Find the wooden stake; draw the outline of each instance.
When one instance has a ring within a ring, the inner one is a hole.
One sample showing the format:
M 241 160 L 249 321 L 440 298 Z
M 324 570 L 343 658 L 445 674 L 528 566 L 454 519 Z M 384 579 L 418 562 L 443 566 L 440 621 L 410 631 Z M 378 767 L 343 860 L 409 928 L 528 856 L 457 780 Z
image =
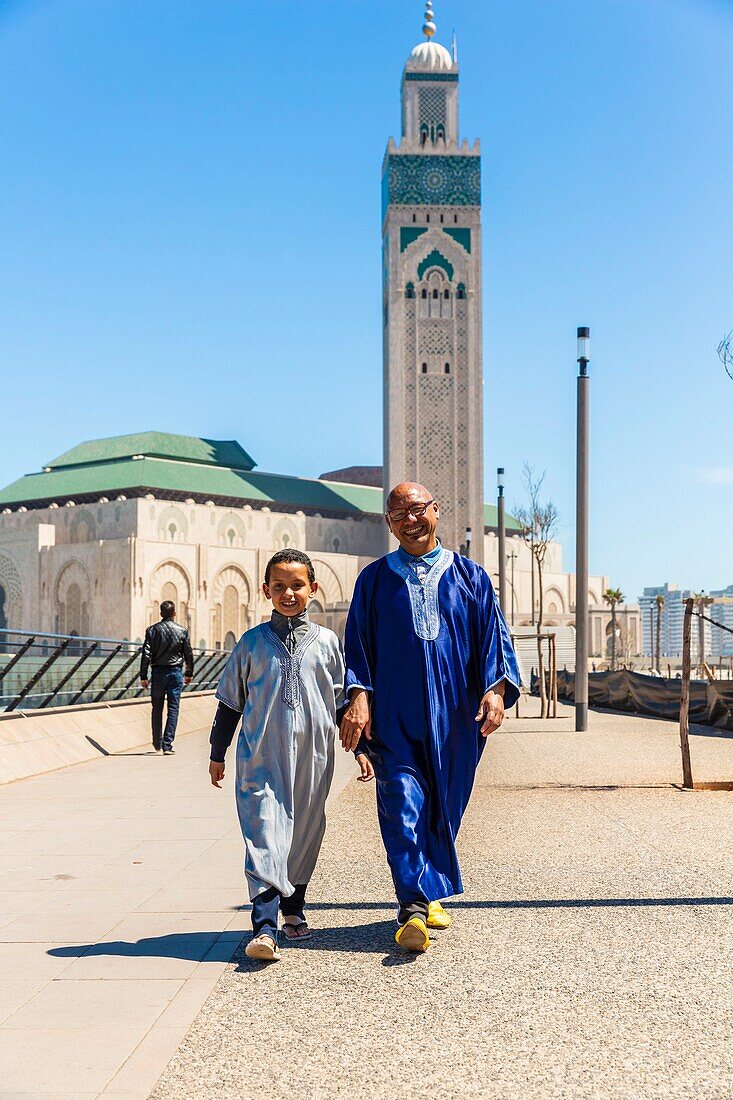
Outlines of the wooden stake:
M 693 785 L 689 745 L 689 708 L 691 665 L 691 623 L 694 601 L 691 597 L 685 601 L 685 609 L 683 627 L 683 655 L 681 689 L 680 706 L 680 742 L 682 759 L 683 779 L 683 788 L 692 789 Z

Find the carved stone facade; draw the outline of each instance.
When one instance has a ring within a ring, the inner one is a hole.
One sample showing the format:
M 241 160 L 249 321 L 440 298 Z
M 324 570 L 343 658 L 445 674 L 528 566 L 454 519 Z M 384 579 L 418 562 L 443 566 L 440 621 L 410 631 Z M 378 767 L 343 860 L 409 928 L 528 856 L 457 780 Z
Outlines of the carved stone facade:
M 379 552 L 382 536 L 381 517 L 337 520 L 301 512 L 285 513 L 246 506 L 237 510 L 212 503 L 172 503 L 148 497 L 80 506 L 17 510 L 0 516 L 0 627 L 85 636 L 141 639 L 148 624 L 157 620 L 160 601 L 171 598 L 177 605 L 179 620 L 189 627 L 194 645 L 231 647 L 245 629 L 269 616 L 271 608 L 261 591 L 265 565 L 272 553 L 288 545 L 306 549 L 314 562 L 320 589 L 312 608 L 316 615 L 340 628 L 359 568 Z
M 402 82 L 402 135 L 399 147 L 390 138 L 383 166 L 383 318 L 385 487 L 406 480 L 424 483 L 441 503 L 445 544 L 463 549 L 467 530 L 471 529 L 474 555 L 481 561 L 483 549 L 478 533 L 483 529 L 483 394 L 481 295 L 481 190 L 479 145 L 458 144 L 458 66 L 443 47 L 431 42 L 415 49 L 406 65 Z

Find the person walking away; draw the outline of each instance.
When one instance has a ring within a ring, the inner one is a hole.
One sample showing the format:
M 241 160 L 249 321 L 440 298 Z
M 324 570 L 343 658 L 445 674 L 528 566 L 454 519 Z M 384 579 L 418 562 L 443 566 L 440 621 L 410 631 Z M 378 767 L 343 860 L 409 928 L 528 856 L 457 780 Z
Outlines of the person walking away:
M 175 621 L 175 604 L 171 601 L 165 601 L 160 604 L 161 621 L 147 628 L 143 646 L 140 673 L 143 688 L 151 687 L 152 712 L 151 717 L 153 746 L 156 752 L 162 751 L 165 756 L 174 754 L 173 744 L 179 715 L 180 698 L 184 683 L 189 684 L 193 676 L 194 660 L 188 631 Z M 163 730 L 163 710 L 167 700 L 166 724 Z M 148 674 L 151 667 L 151 679 Z

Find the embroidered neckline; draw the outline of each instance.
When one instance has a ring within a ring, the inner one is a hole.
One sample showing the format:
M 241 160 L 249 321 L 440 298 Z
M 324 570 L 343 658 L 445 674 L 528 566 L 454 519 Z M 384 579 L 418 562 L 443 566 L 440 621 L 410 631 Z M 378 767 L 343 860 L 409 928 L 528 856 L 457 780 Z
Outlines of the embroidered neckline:
M 287 647 L 268 623 L 261 624 L 264 635 L 277 652 L 281 670 L 281 696 L 284 703 L 292 709 L 296 709 L 301 703 L 301 668 L 302 660 L 305 650 L 318 634 L 320 629 L 318 625 L 311 623 L 307 633 L 296 647 L 292 654 Z
M 418 578 L 412 565 L 403 562 L 397 551 L 388 554 L 386 559 L 389 566 L 397 575 L 402 577 L 407 586 L 410 600 L 414 631 L 417 636 L 426 641 L 433 641 L 437 639 L 440 629 L 440 614 L 438 596 L 438 587 L 441 577 L 454 562 L 454 553 L 444 548 L 440 555 L 430 567 L 423 581 Z

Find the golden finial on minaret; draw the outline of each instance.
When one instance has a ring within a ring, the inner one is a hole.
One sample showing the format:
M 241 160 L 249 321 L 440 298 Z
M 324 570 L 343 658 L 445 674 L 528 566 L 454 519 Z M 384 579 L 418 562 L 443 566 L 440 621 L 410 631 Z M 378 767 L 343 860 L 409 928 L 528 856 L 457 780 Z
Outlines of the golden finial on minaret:
M 434 22 L 434 13 L 432 8 L 432 4 L 429 0 L 426 4 L 426 8 L 424 17 L 425 21 L 422 30 L 428 41 L 433 37 L 436 31 L 436 26 Z

